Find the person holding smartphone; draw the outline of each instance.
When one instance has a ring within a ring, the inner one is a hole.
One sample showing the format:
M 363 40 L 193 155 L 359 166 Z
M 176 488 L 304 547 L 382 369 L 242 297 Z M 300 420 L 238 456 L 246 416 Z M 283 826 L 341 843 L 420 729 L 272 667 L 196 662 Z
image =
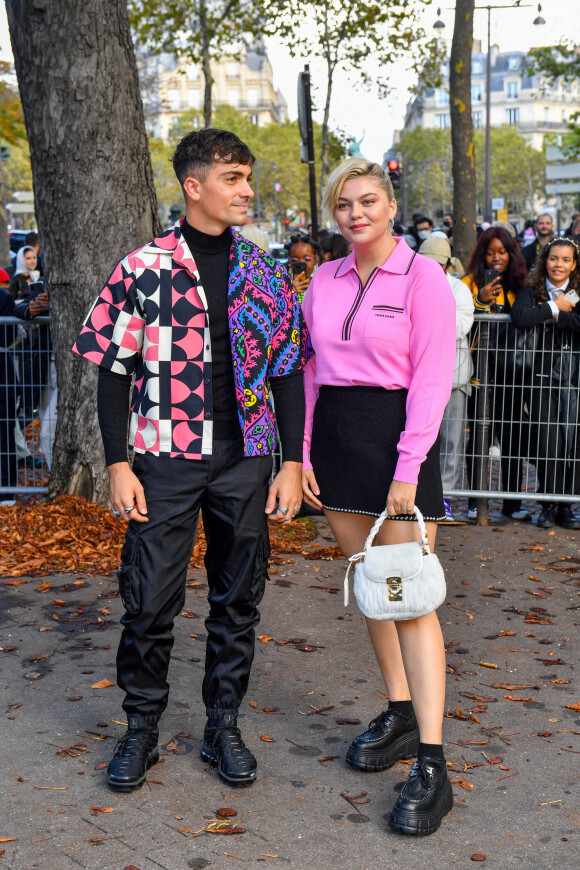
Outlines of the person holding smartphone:
M 515 340 L 512 324 L 492 324 L 490 332 L 489 382 L 494 385 L 490 392 L 490 445 L 497 436 L 501 446 L 502 487 L 506 490 L 520 492 L 522 480 L 522 464 L 521 447 L 526 386 L 521 374 L 508 371 L 511 357 L 507 348 L 513 348 Z M 510 314 L 518 293 L 526 280 L 526 268 L 519 244 L 504 227 L 490 227 L 481 234 L 471 256 L 464 281 L 471 290 L 476 310 Z M 477 388 L 468 401 L 469 434 L 466 457 L 471 488 L 480 489 L 478 482 L 473 480 L 473 460 L 475 445 L 475 411 L 477 404 Z M 529 512 L 521 509 L 521 498 L 504 499 L 502 514 L 516 520 L 531 520 Z M 477 519 L 476 499 L 470 499 L 468 505 L 468 519 Z M 478 384 L 478 356 L 476 347 L 474 353 L 475 378 L 473 383 Z
M 310 283 L 313 274 L 320 262 L 320 245 L 308 235 L 296 235 L 291 237 L 286 247 L 289 255 L 289 264 L 294 288 L 301 303 Z
M 530 443 L 541 453 L 536 460 L 538 491 L 547 493 L 580 495 L 580 475 L 576 469 L 580 451 L 577 446 L 578 382 L 580 371 L 580 286 L 579 249 L 574 241 L 557 237 L 540 251 L 528 285 L 522 289 L 514 303 L 512 315 L 515 326 L 522 329 L 539 328 L 539 341 L 534 356 L 534 368 L 530 401 L 531 435 Z M 580 522 L 572 513 L 570 504 L 544 503 L 538 522 L 540 528 L 551 528 L 555 522 L 567 529 L 580 529 Z

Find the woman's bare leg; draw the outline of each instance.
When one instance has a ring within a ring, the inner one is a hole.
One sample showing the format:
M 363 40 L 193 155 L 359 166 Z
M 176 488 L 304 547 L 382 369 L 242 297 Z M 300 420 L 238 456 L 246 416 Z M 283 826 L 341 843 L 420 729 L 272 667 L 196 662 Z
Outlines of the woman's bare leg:
M 396 622 L 367 619 L 367 625 L 373 648 L 391 700 L 412 700 L 420 731 L 421 742 L 439 745 L 442 741 L 442 725 L 445 697 L 445 657 L 443 637 L 436 612 L 418 619 Z M 362 550 L 374 519 L 366 516 L 325 510 L 328 522 L 340 548 L 347 557 Z M 385 521 L 375 540 L 377 544 L 402 543 L 418 539 L 417 523 L 401 521 Z M 426 523 L 430 548 L 434 551 L 437 528 L 437 523 Z

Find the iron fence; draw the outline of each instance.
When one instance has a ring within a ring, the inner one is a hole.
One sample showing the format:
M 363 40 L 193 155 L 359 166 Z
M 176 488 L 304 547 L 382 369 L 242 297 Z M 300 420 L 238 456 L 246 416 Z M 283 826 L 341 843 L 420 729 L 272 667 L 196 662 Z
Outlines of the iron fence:
M 478 521 L 484 521 L 487 514 L 487 499 L 491 496 L 508 500 L 507 513 L 522 499 L 569 504 L 580 500 L 580 439 L 578 413 L 580 406 L 580 337 L 556 328 L 553 320 L 528 330 L 516 330 L 507 314 L 478 314 L 471 335 L 471 355 L 474 369 L 470 384 L 461 389 L 462 396 L 452 396 L 453 412 L 444 423 L 441 434 L 441 457 L 445 497 L 465 496 L 478 499 Z
M 27 321 L 14 317 L 0 317 L 0 501 L 6 501 L 18 494 L 38 494 L 46 492 L 51 463 L 56 417 L 56 374 L 51 350 L 49 316 L 44 316 Z
M 477 314 L 471 336 L 471 357 L 474 369 L 470 383 L 454 390 L 441 430 L 441 460 L 445 497 L 461 496 L 478 499 L 478 521 L 485 521 L 489 497 L 516 501 L 523 499 L 564 503 L 580 501 L 580 338 L 555 328 L 553 320 L 532 330 L 515 330 L 508 314 Z M 45 493 L 48 481 L 56 420 L 56 384 L 49 329 L 49 316 L 26 321 L 11 317 L 0 317 L 0 502 L 16 494 Z

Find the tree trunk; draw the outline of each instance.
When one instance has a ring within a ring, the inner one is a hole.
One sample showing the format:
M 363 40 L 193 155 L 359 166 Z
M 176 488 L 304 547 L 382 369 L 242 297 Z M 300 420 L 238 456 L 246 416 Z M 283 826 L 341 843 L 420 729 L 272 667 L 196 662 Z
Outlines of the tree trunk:
M 107 489 L 104 459 L 96 412 L 97 367 L 72 354 L 71 347 L 90 306 L 118 259 L 155 235 L 159 229 L 155 194 L 127 9 L 125 0 L 94 0 L 90 3 L 79 3 L 75 0 L 6 0 L 12 46 L 30 148 L 35 197 L 35 210 L 42 246 L 50 302 L 51 330 L 58 382 L 58 418 L 48 494 L 73 493 L 107 503 Z
M 457 0 L 450 63 L 450 105 L 453 176 L 453 245 L 454 253 L 466 266 L 476 242 L 476 183 L 474 159 L 474 144 L 471 102 L 471 57 L 473 37 L 473 20 L 474 0 Z
M 201 2 L 199 10 L 199 17 L 202 40 L 201 51 L 202 49 L 202 66 L 204 78 L 204 127 L 210 127 L 212 118 L 212 92 L 214 80 L 212 74 L 211 68 L 210 47 L 208 35 L 208 29 L 205 3 Z

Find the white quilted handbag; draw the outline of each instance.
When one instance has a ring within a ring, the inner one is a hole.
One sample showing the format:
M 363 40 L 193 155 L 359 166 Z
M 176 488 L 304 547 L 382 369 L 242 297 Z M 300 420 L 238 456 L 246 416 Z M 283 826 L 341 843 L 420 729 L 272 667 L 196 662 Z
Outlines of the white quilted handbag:
M 365 616 L 378 620 L 408 620 L 426 615 L 437 609 L 446 598 L 446 583 L 443 569 L 437 556 L 430 551 L 423 517 L 419 509 L 415 507 L 421 541 L 398 544 L 372 546 L 373 541 L 387 515 L 386 508 L 377 519 L 369 534 L 363 551 L 350 557 L 344 583 L 344 604 L 348 607 L 349 597 L 348 577 L 351 565 L 355 563 L 354 591 L 359 608 Z

